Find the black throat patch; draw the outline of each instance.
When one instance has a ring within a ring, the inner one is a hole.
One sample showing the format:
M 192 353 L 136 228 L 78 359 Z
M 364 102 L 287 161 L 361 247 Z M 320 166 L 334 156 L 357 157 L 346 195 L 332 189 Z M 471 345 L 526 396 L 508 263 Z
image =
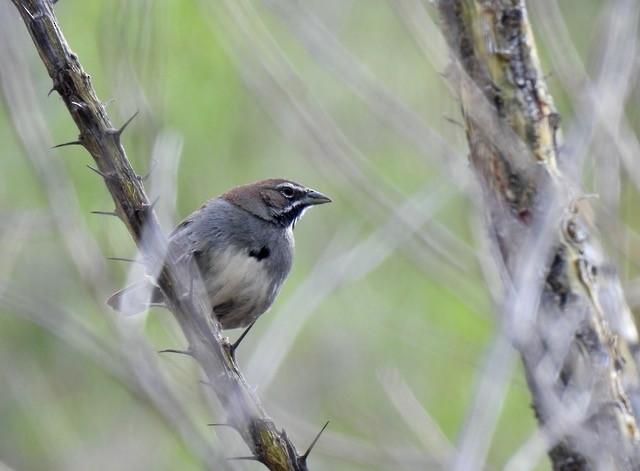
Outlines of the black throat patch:
M 270 256 L 270 251 L 269 247 L 265 245 L 266 246 L 263 246 L 259 249 L 252 249 L 249 253 L 250 257 L 252 257 L 259 261 L 260 261 Z
M 295 227 L 295 224 L 307 209 L 306 205 L 299 202 L 293 202 L 281 211 L 274 215 L 274 217 L 278 223 L 284 227 L 290 226 Z

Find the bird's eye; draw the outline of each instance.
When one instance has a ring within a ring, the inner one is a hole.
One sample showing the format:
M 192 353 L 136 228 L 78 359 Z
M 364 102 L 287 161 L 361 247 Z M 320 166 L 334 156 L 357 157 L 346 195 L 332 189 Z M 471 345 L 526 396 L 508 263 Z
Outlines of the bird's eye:
M 294 195 L 294 189 L 290 187 L 284 187 L 280 190 L 282 195 L 289 199 L 290 197 L 291 199 Z

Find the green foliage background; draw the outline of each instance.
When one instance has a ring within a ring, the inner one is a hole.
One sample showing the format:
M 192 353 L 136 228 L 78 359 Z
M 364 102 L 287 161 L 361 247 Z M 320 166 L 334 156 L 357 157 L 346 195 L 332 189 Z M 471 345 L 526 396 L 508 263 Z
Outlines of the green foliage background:
M 429 469 L 433 452 L 424 433 L 411 428 L 423 424 L 423 417 L 403 418 L 393 400 L 408 403 L 398 390 L 404 382 L 451 443 L 456 443 L 475 393 L 476 381 L 491 365 L 484 363 L 486 347 L 494 336 L 494 308 L 480 267 L 491 262 L 484 246 L 482 218 L 469 198 L 457 189 L 470 174 L 445 171 L 444 161 L 465 169 L 466 139 L 458 120 L 458 108 L 439 69 L 427 60 L 398 13 L 398 2 L 371 0 L 302 2 L 376 80 L 451 146 L 449 151 L 436 144 L 429 156 L 393 129 L 331 71 L 318 53 L 305 47 L 282 14 L 268 2 L 225 2 L 95 0 L 90 2 L 61 1 L 55 6 L 62 30 L 92 81 L 116 126 L 140 110 L 123 141 L 129 157 L 139 174 L 148 172 L 158 135 L 183 142 L 177 171 L 160 159 L 156 168 L 167 172 L 177 189 L 150 185 L 149 192 L 166 211 L 166 230 L 206 200 L 233 186 L 269 177 L 288 177 L 330 195 L 335 203 L 312 210 L 296 228 L 297 257 L 294 269 L 273 309 L 259 321 L 239 352 L 240 366 L 248 365 L 247 381 L 255 386 L 269 413 L 303 451 L 326 420 L 331 424 L 310 459 L 311 470 Z M 90 288 L 75 267 L 53 222 L 46 194 L 16 135 L 6 100 L 0 103 L 0 324 L 0 465 L 26 470 L 123 469 L 261 469 L 258 463 L 234 462 L 203 463 L 145 396 L 135 392 L 68 336 L 37 324 L 15 296 L 37 303 L 39 311 L 62 309 L 73 313 L 100 335 L 112 337 L 111 320 L 124 329 L 142 329 L 156 350 L 185 346 L 168 313 L 154 310 L 142 321 L 121 320 L 99 301 L 124 284 L 129 266 L 105 258 L 135 256 L 133 243 L 118 219 L 91 215 L 90 211 L 112 209 L 112 202 L 99 177 L 85 167 L 91 160 L 83 148 L 69 147 L 54 150 L 72 183 L 86 227 L 105 257 L 94 264 L 107 275 L 105 284 Z M 364 177 L 358 181 L 328 148 L 325 156 L 304 145 L 298 116 L 277 97 L 256 93 L 262 78 L 254 63 L 241 54 L 250 43 L 265 61 L 281 53 L 300 76 L 304 91 L 285 80 L 280 84 L 294 95 L 315 97 L 349 141 L 348 158 Z M 487 466 L 502 468 L 536 429 L 528 391 L 516 360 L 490 449 Z M 207 423 L 225 421 L 221 408 L 217 417 L 205 412 L 207 391 L 198 383 L 199 375 L 189 358 L 160 356 L 170 382 L 193 393 L 184 399 L 212 446 L 225 456 L 246 456 L 247 448 L 232 430 L 206 428 Z M 47 97 L 51 84 L 21 23 L 12 29 L 32 82 L 52 144 L 75 139 L 77 131 L 55 92 Z M 607 11 L 598 1 L 582 1 L 579 8 L 560 1 L 570 38 L 584 63 L 597 64 L 600 50 L 591 33 L 599 27 Z M 392 217 L 392 210 L 414 197 L 416 209 L 408 218 L 429 210 L 419 195 L 440 190 L 433 214 L 409 240 L 396 243 L 406 229 Z M 293 338 L 264 336 L 291 300 L 305 321 Z M 232 19 L 234 7 L 261 22 L 276 42 L 264 42 L 257 36 L 237 46 L 243 27 Z M 262 364 L 252 354 L 261 339 L 276 349 L 283 340 L 294 340 L 281 364 Z M 574 98 L 552 74 L 549 85 L 566 124 L 573 121 Z M 429 246 L 432 230 L 451 239 L 452 261 Z M 0 9 L 1 25 L 19 22 L 9 2 Z M 553 73 L 543 35 L 539 40 L 543 59 Z M 384 209 L 372 195 L 383 193 L 393 207 Z M 256 382 L 266 370 L 274 377 L 266 388 Z M 636 196 L 627 196 L 620 212 L 631 211 Z M 637 103 L 637 84 L 633 84 L 628 103 Z M 441 37 L 434 36 L 435 49 L 445 52 Z M 326 294 L 322 288 L 336 279 L 342 280 Z M 536 469 L 549 469 L 544 455 Z M 629 105 L 629 119 L 635 124 L 635 110 Z M 632 261 L 621 267 L 632 276 Z

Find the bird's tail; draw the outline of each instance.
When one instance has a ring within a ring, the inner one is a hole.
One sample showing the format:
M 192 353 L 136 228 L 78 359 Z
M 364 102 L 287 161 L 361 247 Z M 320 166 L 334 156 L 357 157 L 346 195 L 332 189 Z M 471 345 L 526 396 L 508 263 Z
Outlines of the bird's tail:
M 105 303 L 115 310 L 126 316 L 131 316 L 149 309 L 150 305 L 156 305 L 164 303 L 164 297 L 158 288 L 153 285 L 149 280 L 143 280 L 128 286 L 110 296 Z

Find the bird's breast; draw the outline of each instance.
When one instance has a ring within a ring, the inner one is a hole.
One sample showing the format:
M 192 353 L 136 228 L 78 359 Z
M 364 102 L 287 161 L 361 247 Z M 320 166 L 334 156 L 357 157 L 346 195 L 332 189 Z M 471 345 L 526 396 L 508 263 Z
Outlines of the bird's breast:
M 215 314 L 224 328 L 235 328 L 249 325 L 270 307 L 280 290 L 284 278 L 268 262 L 272 254 L 269 248 L 259 249 L 252 256 L 249 249 L 241 250 L 233 246 L 222 251 L 211 254 L 209 270 L 202 270 L 203 273 L 208 273 L 208 277 L 204 280 Z M 270 256 L 264 256 L 268 251 Z

